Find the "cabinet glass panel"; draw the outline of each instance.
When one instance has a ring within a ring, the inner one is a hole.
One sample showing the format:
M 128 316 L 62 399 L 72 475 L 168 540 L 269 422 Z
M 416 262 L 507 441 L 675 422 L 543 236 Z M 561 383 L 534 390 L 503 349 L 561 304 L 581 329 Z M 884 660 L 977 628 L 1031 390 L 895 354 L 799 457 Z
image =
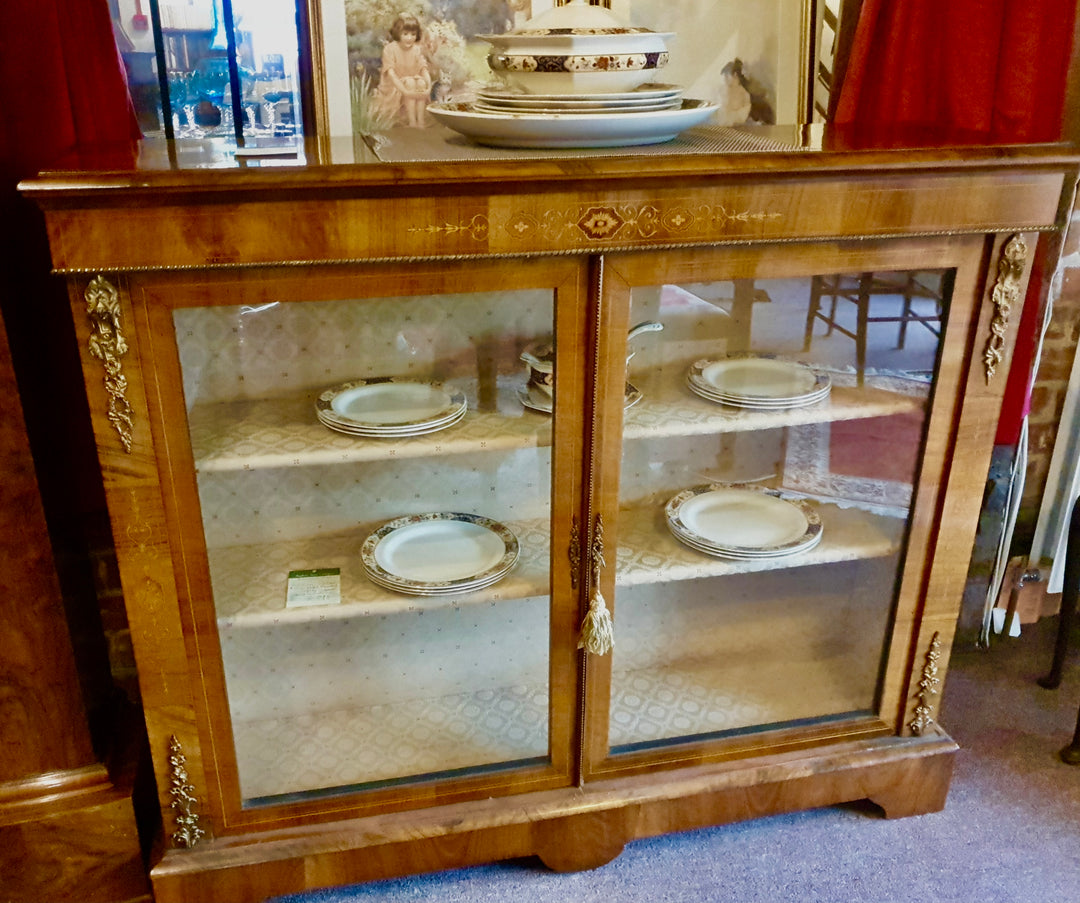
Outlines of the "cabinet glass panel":
M 608 740 L 613 753 L 695 737 L 802 724 L 875 711 L 891 614 L 895 605 L 943 319 L 952 285 L 951 271 L 830 274 L 811 278 L 666 285 L 632 290 L 632 322 L 659 321 L 664 329 L 631 339 L 620 485 L 616 631 Z
M 518 355 L 527 344 L 552 331 L 552 291 L 505 292 L 178 309 L 174 316 L 241 793 L 248 804 L 480 771 L 548 758 L 549 561 L 551 417 L 521 403 L 527 373 Z

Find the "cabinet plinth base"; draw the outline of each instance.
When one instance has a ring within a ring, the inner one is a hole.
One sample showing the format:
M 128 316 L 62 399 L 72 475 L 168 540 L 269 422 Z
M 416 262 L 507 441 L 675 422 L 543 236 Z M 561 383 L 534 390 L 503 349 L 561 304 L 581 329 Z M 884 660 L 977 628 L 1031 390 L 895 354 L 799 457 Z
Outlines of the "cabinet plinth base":
M 584 789 L 573 788 L 463 803 L 443 807 L 220 838 L 189 850 L 170 850 L 151 872 L 157 903 L 197 903 L 225 899 L 241 903 L 288 893 L 536 855 L 553 870 L 566 871 L 597 867 L 616 857 L 625 844 L 636 839 L 770 815 L 867 799 L 882 807 L 887 817 L 923 814 L 944 808 L 957 745 L 944 733 L 936 729 L 919 738 L 879 737 L 752 759 L 594 782 Z
M 64 772 L 53 772 L 25 781 L 0 786 L 0 863 L 4 901 L 79 900 L 88 903 L 126 901 L 148 903 L 151 899 L 138 833 L 131 786 L 114 784 L 102 765 L 93 765 Z

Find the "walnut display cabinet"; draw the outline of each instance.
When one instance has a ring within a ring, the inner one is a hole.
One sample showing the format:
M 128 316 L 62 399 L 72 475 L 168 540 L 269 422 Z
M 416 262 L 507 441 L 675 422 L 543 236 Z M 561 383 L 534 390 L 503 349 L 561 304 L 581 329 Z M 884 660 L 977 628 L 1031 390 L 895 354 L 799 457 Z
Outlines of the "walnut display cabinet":
M 533 854 L 560 871 L 600 866 L 638 837 L 866 798 L 895 818 L 944 806 L 956 745 L 935 722 L 1009 364 L 1033 260 L 1064 221 L 1076 160 L 1059 148 L 739 153 L 490 154 L 480 160 L 241 166 L 208 145 L 178 146 L 181 152 L 126 168 L 93 161 L 48 173 L 22 186 L 45 210 L 56 271 L 68 280 L 127 605 L 165 828 L 152 874 L 157 901 L 259 900 L 278 894 Z

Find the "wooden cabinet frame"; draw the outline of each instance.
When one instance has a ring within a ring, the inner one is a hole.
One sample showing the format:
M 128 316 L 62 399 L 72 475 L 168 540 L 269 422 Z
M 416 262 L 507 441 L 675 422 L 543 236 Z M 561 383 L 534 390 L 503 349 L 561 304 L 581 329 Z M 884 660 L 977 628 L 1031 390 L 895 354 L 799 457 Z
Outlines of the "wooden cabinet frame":
M 896 817 L 944 806 L 955 745 L 934 722 L 973 539 L 1006 371 L 1037 233 L 1060 229 L 1077 169 L 1071 156 L 1045 148 L 1011 150 L 666 156 L 269 170 L 55 172 L 22 186 L 45 210 L 56 269 L 67 277 L 128 609 L 166 834 L 152 874 L 157 900 L 258 900 L 272 894 L 534 854 L 556 869 L 590 868 L 614 857 L 632 838 L 868 797 Z M 244 807 L 240 799 L 201 524 L 172 314 L 177 307 L 384 296 L 535 286 L 554 291 L 560 388 L 554 420 L 550 764 L 499 774 L 411 784 L 271 806 Z M 618 471 L 629 290 L 635 285 L 919 266 L 954 269 L 957 275 L 893 620 L 875 715 L 610 756 L 603 719 L 609 696 L 610 659 L 580 651 L 576 642 L 596 575 L 618 623 L 615 568 L 593 571 L 589 555 L 599 521 L 610 543 L 619 534 Z

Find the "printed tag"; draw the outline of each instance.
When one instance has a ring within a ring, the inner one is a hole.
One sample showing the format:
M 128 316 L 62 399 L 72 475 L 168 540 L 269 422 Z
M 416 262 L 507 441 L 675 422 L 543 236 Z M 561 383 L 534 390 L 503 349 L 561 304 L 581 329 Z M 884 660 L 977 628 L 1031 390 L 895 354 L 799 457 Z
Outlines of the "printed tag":
M 340 580 L 340 568 L 325 568 L 319 569 L 290 571 L 288 576 L 286 608 L 336 604 L 341 603 Z

